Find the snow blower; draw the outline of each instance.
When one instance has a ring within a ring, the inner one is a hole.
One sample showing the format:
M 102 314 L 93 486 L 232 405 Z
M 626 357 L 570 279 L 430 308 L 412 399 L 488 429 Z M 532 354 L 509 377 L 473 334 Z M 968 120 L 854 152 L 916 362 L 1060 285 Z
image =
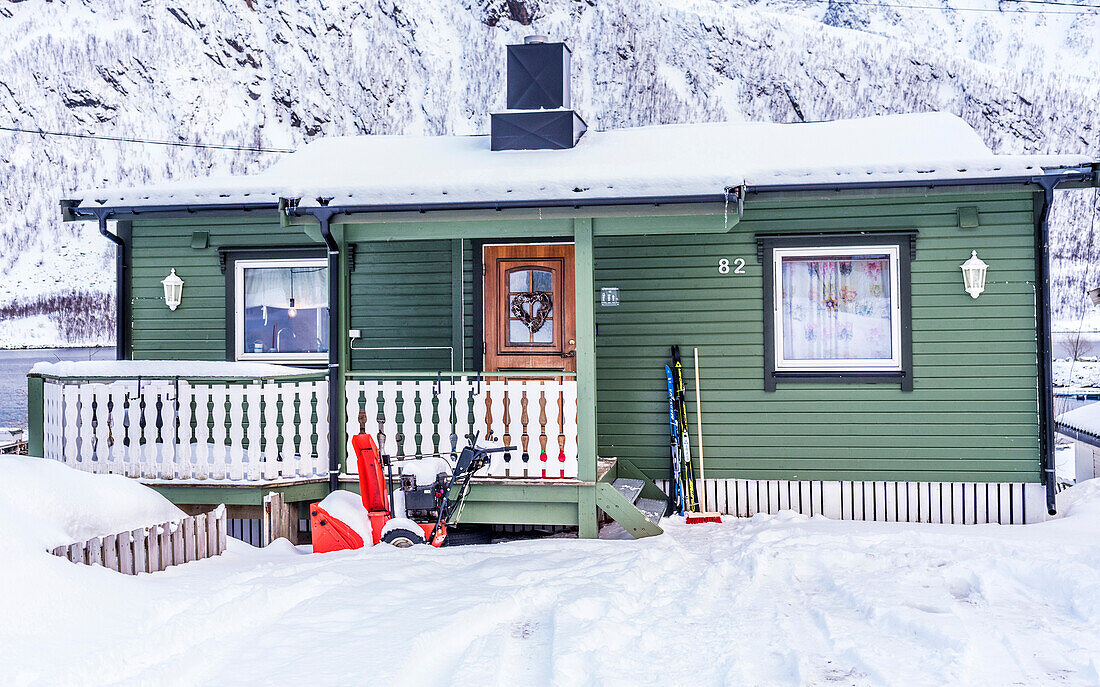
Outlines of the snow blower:
M 381 454 L 372 435 L 360 434 L 351 439 L 358 466 L 360 496 L 346 491 L 336 491 L 310 508 L 314 554 L 360 547 L 386 543 L 402 548 L 424 543 L 442 547 L 447 535 L 447 524 L 455 521 L 459 515 L 473 475 L 489 463 L 490 454 L 515 449 L 515 447 L 477 447 L 476 433 L 468 447 L 462 450 L 453 468 L 441 456 L 426 456 L 404 461 L 398 481 L 394 482 L 391 461 Z M 397 484 L 401 505 L 395 509 L 396 498 L 390 498 L 388 484 Z M 384 473 L 383 462 L 390 468 L 389 480 Z

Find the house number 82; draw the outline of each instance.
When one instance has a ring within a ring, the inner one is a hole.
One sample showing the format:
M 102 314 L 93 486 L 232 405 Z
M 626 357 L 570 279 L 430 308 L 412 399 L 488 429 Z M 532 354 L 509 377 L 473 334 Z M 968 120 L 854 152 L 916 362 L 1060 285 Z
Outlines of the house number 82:
M 721 258 L 718 263 L 718 272 L 721 274 L 727 274 L 731 272 L 731 265 L 730 260 L 726 258 Z M 746 263 L 743 258 L 736 258 L 733 262 L 733 274 L 745 274 L 744 268 Z

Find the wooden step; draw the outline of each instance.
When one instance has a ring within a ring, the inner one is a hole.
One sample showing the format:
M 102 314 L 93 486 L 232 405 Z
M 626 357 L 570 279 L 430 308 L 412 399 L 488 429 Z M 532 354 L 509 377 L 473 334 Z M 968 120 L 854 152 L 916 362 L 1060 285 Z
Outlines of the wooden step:
M 642 479 L 618 478 L 611 484 L 615 489 L 620 492 L 629 503 L 634 504 L 638 501 L 645 484 Z
M 666 511 L 667 501 L 663 500 L 642 498 L 635 502 L 635 507 L 640 510 L 647 520 L 657 525 Z

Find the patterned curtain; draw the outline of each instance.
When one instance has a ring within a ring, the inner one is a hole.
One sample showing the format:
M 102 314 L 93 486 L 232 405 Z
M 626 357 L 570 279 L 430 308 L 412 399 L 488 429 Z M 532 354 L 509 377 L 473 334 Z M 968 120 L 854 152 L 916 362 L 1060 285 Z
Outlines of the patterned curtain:
M 890 259 L 885 255 L 798 257 L 782 257 L 782 280 L 783 356 L 785 360 L 888 359 L 892 357 L 891 299 Z

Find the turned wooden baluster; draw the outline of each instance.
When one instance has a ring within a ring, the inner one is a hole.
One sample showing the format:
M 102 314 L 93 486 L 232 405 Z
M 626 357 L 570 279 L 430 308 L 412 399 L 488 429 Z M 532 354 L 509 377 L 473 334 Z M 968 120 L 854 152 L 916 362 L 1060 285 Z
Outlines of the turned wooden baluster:
M 383 384 L 379 384 L 378 391 L 375 401 L 377 417 L 376 416 L 377 426 L 376 442 L 380 453 L 384 453 L 386 440 L 385 425 L 386 418 L 384 409 L 385 403 L 385 397 Z
M 422 424 L 424 419 L 424 414 L 422 411 L 422 404 L 427 400 L 422 398 L 421 394 L 421 390 L 418 385 L 415 390 L 413 398 L 414 412 L 413 416 L 414 428 L 413 436 L 414 440 L 414 450 L 413 455 L 420 454 L 422 450 L 423 432 Z
M 395 454 L 398 459 L 404 457 L 404 442 L 405 438 L 404 431 L 404 400 L 401 386 L 399 385 L 396 392 L 396 411 L 395 415 L 396 419 L 396 441 L 397 445 Z
M 539 443 L 540 441 L 540 454 L 539 459 L 542 464 L 542 476 L 546 477 L 547 450 L 548 436 L 547 437 L 546 426 L 548 421 L 548 417 L 546 411 L 547 400 L 545 387 L 540 389 L 540 396 L 539 400 L 540 412 L 539 418 L 540 428 Z
M 453 381 L 450 385 L 450 411 L 451 433 L 449 437 L 450 449 L 452 456 L 457 453 L 458 435 L 458 424 L 459 420 L 455 387 Z
M 492 401 L 491 396 L 491 391 L 486 384 L 484 404 L 485 406 L 485 428 L 486 426 L 484 441 L 492 441 L 494 437 L 492 426 L 492 420 L 493 422 L 491 406 Z
M 528 431 L 529 416 L 528 413 L 528 401 L 526 387 L 521 394 L 520 404 L 521 408 L 521 422 L 522 426 L 521 443 L 522 452 L 521 457 L 523 465 L 523 475 L 527 476 L 530 457 L 528 449 L 530 439 Z
M 511 417 L 509 392 L 506 385 L 503 394 L 503 432 L 502 439 L 505 446 L 510 445 L 511 439 L 510 429 Z M 505 463 L 505 477 L 511 477 L 510 462 L 512 458 L 512 453 L 506 450 L 503 454 L 503 459 Z
M 558 398 L 558 421 L 559 433 L 558 437 L 559 453 L 558 458 L 561 468 L 561 472 L 560 477 L 564 477 L 564 464 L 566 459 L 565 452 L 566 437 L 564 431 L 564 412 L 565 404 L 563 391 L 559 391 Z
M 440 426 L 439 399 L 439 384 L 433 388 L 433 392 L 431 401 L 432 413 L 432 423 L 433 431 L 430 444 L 432 452 L 443 453 L 443 448 L 441 442 L 441 437 L 439 431 Z

